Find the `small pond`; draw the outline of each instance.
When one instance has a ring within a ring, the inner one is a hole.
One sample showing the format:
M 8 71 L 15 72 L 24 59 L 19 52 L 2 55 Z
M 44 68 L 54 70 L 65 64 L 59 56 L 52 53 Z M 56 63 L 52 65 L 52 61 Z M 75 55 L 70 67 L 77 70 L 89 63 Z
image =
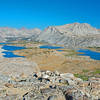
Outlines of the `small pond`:
M 38 46 L 42 49 L 63 49 L 65 47 L 55 46 L 48 45 L 44 45 L 42 46 Z
M 93 51 L 88 49 L 80 49 L 76 51 L 83 54 L 77 54 L 83 56 L 88 56 L 92 59 L 96 60 L 100 60 L 100 52 Z

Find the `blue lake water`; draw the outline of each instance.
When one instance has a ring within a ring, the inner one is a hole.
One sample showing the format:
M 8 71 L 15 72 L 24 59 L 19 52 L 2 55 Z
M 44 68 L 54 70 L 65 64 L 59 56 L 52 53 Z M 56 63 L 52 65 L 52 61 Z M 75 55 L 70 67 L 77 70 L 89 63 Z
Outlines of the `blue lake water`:
M 8 51 L 5 51 L 1 53 L 3 53 L 6 55 L 2 55 L 6 58 L 10 58 L 21 57 L 25 57 L 23 56 L 16 55 L 12 52 Z
M 77 54 L 83 56 L 88 56 L 92 59 L 96 60 L 100 60 L 100 52 L 98 52 L 86 49 L 81 49 L 76 51 L 84 54 Z
M 2 49 L 10 51 L 12 51 L 24 49 L 26 48 L 24 47 L 12 46 L 7 45 L 3 45 Z
M 26 47 L 22 47 L 14 46 L 5 45 L 4 46 L 5 42 L 2 47 L 2 49 L 7 50 L 5 51 L 1 52 L 5 54 L 3 56 L 7 58 L 20 57 L 25 57 L 23 56 L 15 55 L 12 51 L 24 49 L 26 49 Z M 80 49 L 76 51 L 83 54 L 79 54 L 77 55 L 84 56 L 88 56 L 92 59 L 96 60 L 100 60 L 100 52 L 93 51 L 88 49 Z M 59 50 L 64 48 L 65 47 L 55 46 L 48 45 L 44 45 L 39 47 L 42 49 L 57 49 L 57 51 L 61 52 L 64 50 Z
M 65 51 L 63 50 L 56 50 L 60 52 Z
M 3 45 L 7 43 L 5 43 L 0 43 L 0 45 Z
M 1 52 L 5 54 L 3 56 L 7 58 L 22 57 L 25 57 L 23 56 L 15 55 L 12 51 L 24 49 L 27 49 L 24 47 L 13 46 L 3 45 L 2 49 L 6 50 L 8 51 L 5 51 Z
M 1 43 L 0 44 L 0 45 L 11 44 L 15 44 L 13 43 L 9 43 L 3 42 Z
M 48 45 L 44 45 L 39 47 L 42 49 L 63 49 L 65 47 L 55 46 Z

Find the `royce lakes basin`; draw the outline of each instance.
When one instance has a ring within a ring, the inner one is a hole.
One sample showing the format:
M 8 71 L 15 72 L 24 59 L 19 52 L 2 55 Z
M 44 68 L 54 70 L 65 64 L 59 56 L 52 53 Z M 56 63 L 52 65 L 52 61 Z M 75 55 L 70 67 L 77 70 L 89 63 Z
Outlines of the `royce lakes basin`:
M 16 50 L 22 50 L 22 49 L 26 49 L 26 47 L 21 47 L 21 46 L 12 46 L 12 45 L 5 45 L 5 44 L 2 44 L 2 48 L 4 51 L 1 52 L 5 54 L 3 55 L 5 58 L 24 57 L 24 56 L 16 55 L 12 52 Z M 100 60 L 100 52 L 93 51 L 88 49 L 79 49 L 79 50 L 77 50 L 77 51 L 79 54 L 77 54 L 78 56 L 89 56 L 91 59 L 94 59 L 94 60 Z M 61 46 L 41 45 L 41 46 L 39 46 L 40 49 L 56 49 L 57 51 L 62 52 L 63 51 L 64 47 L 60 47 Z M 81 54 L 80 53 L 81 53 Z

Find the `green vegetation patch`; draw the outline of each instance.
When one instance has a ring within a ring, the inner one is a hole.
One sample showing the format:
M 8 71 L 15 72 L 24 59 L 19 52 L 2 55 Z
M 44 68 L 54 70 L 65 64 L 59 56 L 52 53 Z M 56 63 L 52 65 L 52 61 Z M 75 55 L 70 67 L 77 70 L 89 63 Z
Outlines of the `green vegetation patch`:
M 88 76 L 80 74 L 74 74 L 74 76 L 82 79 L 85 81 L 86 81 L 90 78 Z
M 93 75 L 100 74 L 100 69 L 97 69 L 93 72 L 92 73 Z
M 92 71 L 86 70 L 84 69 L 82 72 L 82 73 L 73 74 L 76 75 L 74 76 L 80 78 L 84 80 L 87 80 L 91 77 L 100 77 L 100 69 L 96 69 Z

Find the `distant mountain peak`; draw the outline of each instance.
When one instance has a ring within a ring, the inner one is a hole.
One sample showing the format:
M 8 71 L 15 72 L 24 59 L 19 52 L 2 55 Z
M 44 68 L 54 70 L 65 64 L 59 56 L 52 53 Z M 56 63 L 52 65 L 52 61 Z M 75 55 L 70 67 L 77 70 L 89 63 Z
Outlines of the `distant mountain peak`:
M 41 42 L 47 42 L 52 44 L 56 44 L 65 45 L 67 47 L 73 48 L 76 47 L 80 47 L 95 46 L 100 46 L 100 34 L 99 30 L 91 26 L 90 24 L 86 23 L 73 23 L 71 24 L 67 24 L 59 26 L 50 26 L 48 27 L 43 31 L 41 33 L 38 37 L 37 40 Z
M 53 44 L 57 44 L 64 45 L 64 46 L 72 48 L 77 47 L 88 47 L 92 46 L 96 47 L 100 46 L 100 30 L 93 27 L 90 24 L 86 23 L 76 23 L 78 22 L 74 23 L 68 24 L 57 26 L 51 26 L 47 27 L 44 31 L 42 31 L 39 29 L 38 28 L 30 29 L 23 28 L 21 29 L 2 27 L 0 29 L 0 41 L 5 41 L 14 40 L 18 41 L 19 40 L 37 41 L 49 43 Z
M 66 24 L 61 26 L 54 26 L 50 27 L 50 26 L 46 29 L 50 29 L 48 30 L 52 29 L 56 30 L 62 33 L 66 33 L 72 35 L 83 35 L 88 34 L 86 35 L 95 34 L 99 34 L 99 33 L 96 28 L 93 28 L 90 24 L 86 23 L 74 23 L 70 24 Z

